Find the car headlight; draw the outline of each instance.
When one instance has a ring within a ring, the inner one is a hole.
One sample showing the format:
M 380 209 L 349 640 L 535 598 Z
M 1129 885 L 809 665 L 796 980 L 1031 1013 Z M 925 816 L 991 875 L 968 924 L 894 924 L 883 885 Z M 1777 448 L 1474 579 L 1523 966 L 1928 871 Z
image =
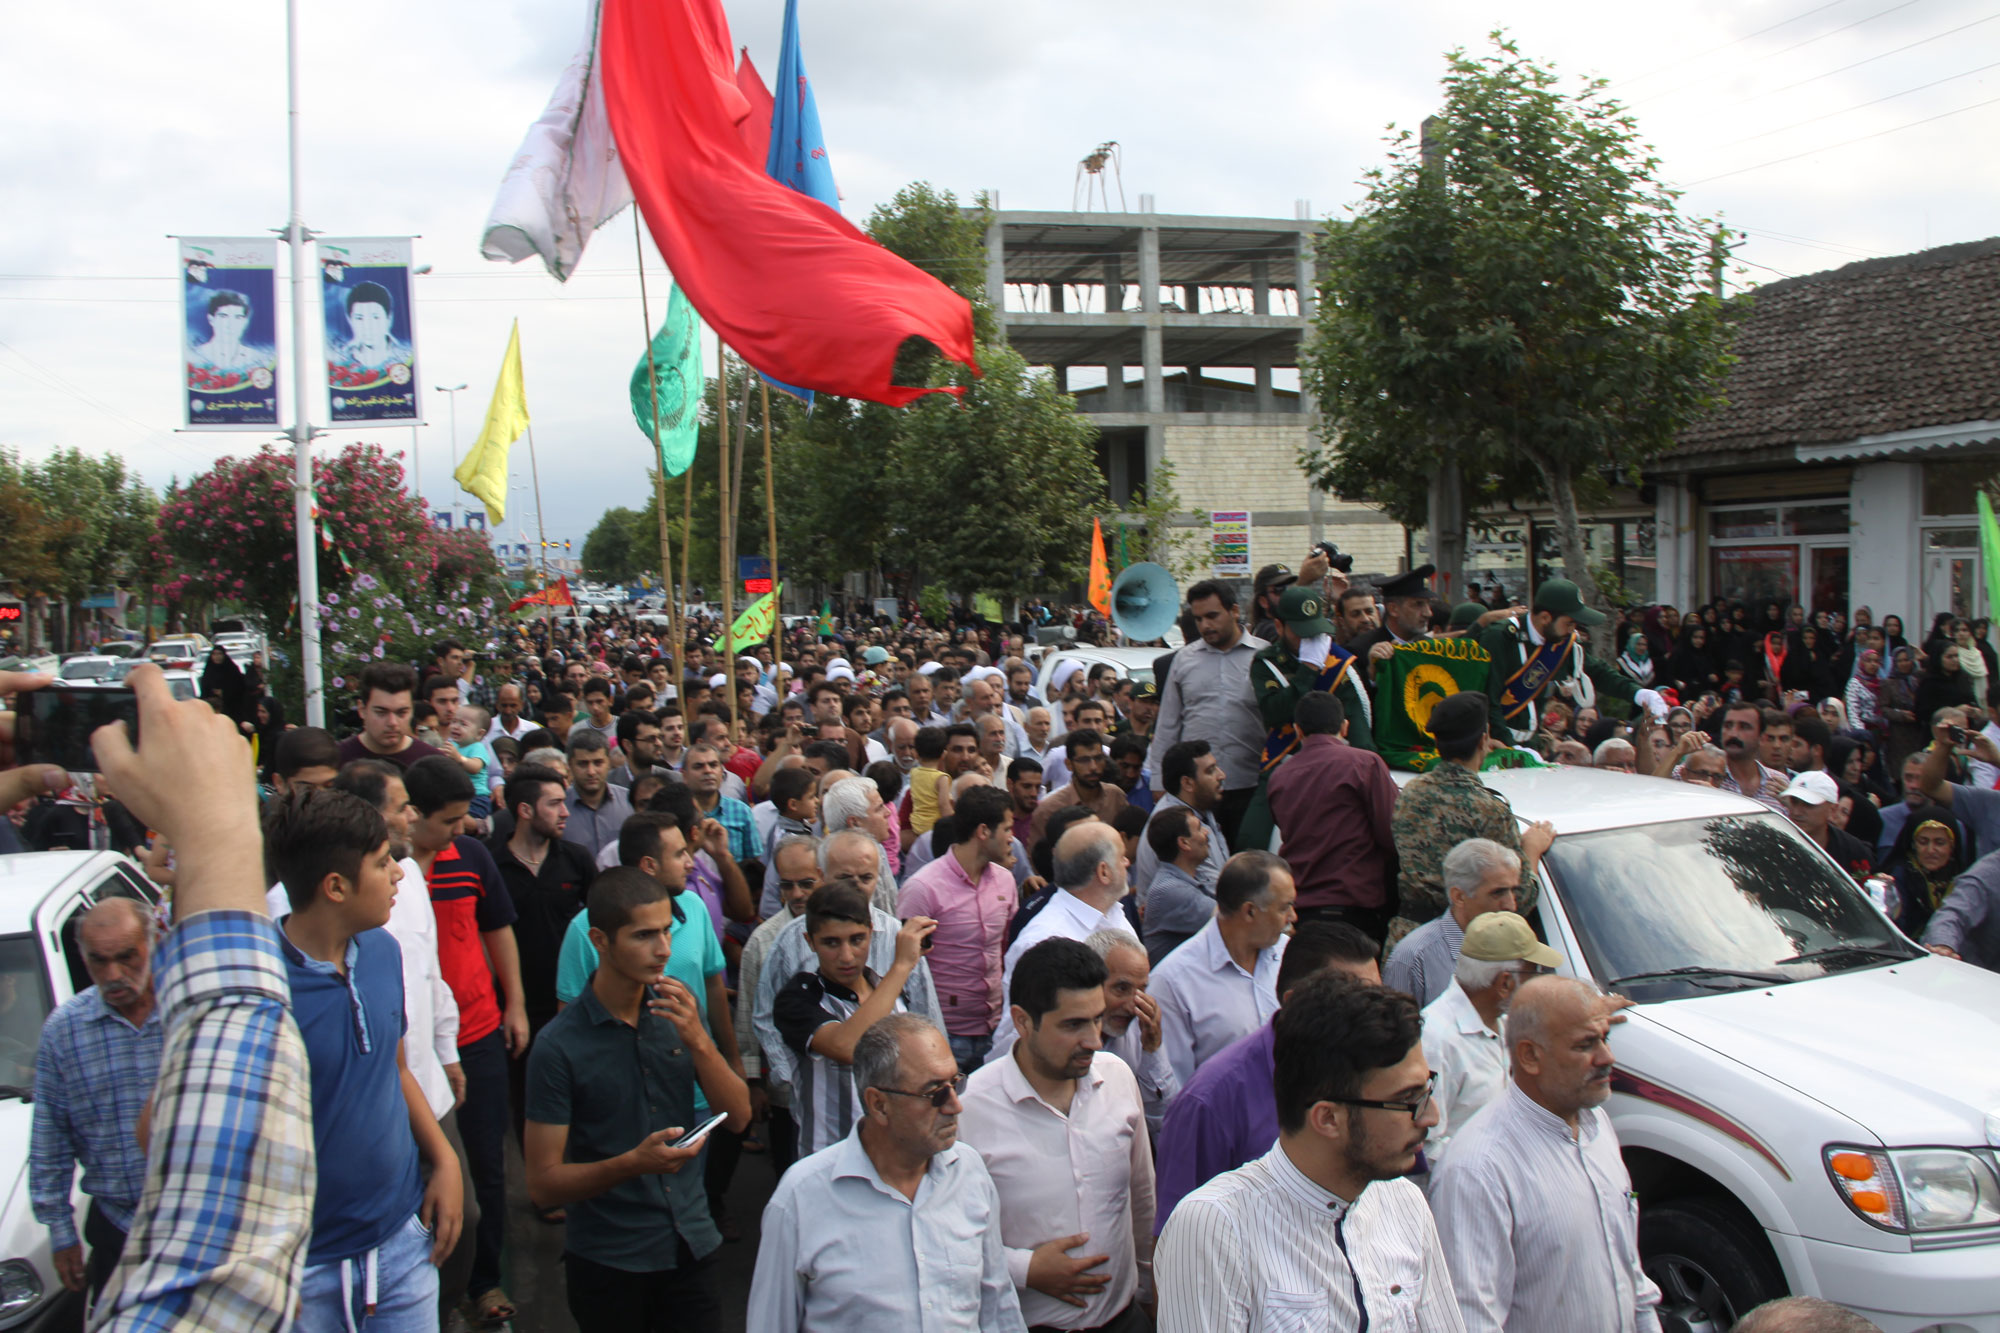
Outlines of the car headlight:
M 1889 1149 L 1831 1145 L 1823 1153 L 1829 1174 L 1848 1206 L 1863 1219 L 1883 1229 L 1900 1232 L 1928 1232 L 2000 1224 L 2000 1178 L 1990 1155 L 1970 1150 L 1938 1147 Z
M 34 1267 L 25 1260 L 15 1259 L 0 1263 L 0 1320 L 21 1314 L 40 1301 L 43 1293 L 42 1282 Z

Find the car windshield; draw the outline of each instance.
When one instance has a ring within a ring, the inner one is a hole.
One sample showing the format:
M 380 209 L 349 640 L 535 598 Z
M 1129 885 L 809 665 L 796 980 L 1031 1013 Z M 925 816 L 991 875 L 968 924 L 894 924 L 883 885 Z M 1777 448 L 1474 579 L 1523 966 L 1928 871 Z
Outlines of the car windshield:
M 1653 824 L 1558 837 L 1545 859 L 1593 972 L 1611 988 L 1643 1002 L 1792 982 L 1923 956 L 1875 911 L 1856 884 L 1813 851 L 1800 831 L 1780 816 L 1761 814 Z
M 61 672 L 61 678 L 65 680 L 94 680 L 106 678 L 111 672 L 113 663 L 100 660 L 98 661 L 73 661 L 64 665 Z
M 41 949 L 35 937 L 27 934 L 0 936 L 0 1097 L 20 1095 L 33 1087 L 35 1059 L 40 1031 L 50 1009 L 50 992 L 43 970 Z

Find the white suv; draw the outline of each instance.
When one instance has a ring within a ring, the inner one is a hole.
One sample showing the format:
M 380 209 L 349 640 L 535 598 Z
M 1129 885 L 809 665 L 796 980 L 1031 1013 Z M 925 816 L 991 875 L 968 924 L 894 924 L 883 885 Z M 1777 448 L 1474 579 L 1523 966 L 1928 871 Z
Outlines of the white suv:
M 0 1201 L 0 1330 L 42 1330 L 76 1325 L 82 1303 L 64 1289 L 52 1266 L 47 1230 L 34 1217 L 30 1201 L 28 1170 L 35 1060 L 41 1026 L 54 1007 L 91 985 L 75 936 L 76 920 L 85 909 L 109 897 L 131 897 L 152 905 L 158 891 L 131 861 L 112 852 L 60 852 L 0 855 Z M 79 1230 L 86 1200 L 74 1195 Z
M 1486 773 L 1523 821 L 1551 820 L 1559 835 L 1542 864 L 1541 928 L 1574 973 L 1637 1002 L 1611 1040 L 1618 1062 L 1610 1110 L 1639 1199 L 1641 1260 L 1663 1291 L 1663 1327 L 1697 1333 L 1726 1330 L 1752 1305 L 1784 1293 L 1819 1295 L 1864 1313 L 1889 1333 L 2000 1333 L 2000 975 L 1929 954 L 1904 938 L 1845 874 L 1783 818 L 1751 800 L 1705 787 L 1581 768 Z

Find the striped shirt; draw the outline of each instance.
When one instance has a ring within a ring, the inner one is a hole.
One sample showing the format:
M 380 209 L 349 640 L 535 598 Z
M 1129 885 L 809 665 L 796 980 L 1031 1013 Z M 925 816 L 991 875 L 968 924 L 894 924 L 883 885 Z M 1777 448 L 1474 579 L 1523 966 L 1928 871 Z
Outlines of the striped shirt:
M 156 959 L 156 994 L 167 1032 L 158 1080 L 145 1191 L 117 1268 L 96 1310 L 96 1327 L 122 1333 L 224 1329 L 254 1331 L 289 1329 L 297 1307 L 317 1179 L 306 1050 L 289 1012 L 290 989 L 276 929 L 263 914 L 216 910 L 187 917 L 161 942 Z
M 804 913 L 782 924 L 769 946 L 755 987 L 751 1021 L 763 1058 L 766 1078 L 796 1085 L 793 1053 L 774 1023 L 774 1010 L 778 992 L 799 972 L 817 972 L 818 962 L 806 937 Z M 926 1018 L 942 1031 L 945 1026 L 926 961 L 919 961 L 904 987 L 901 998 L 908 1011 Z M 897 934 L 902 922 L 876 908 L 872 914 L 873 934 L 865 967 L 878 976 L 894 966 Z
M 1789 784 L 1789 779 L 1782 771 L 1770 769 L 1758 762 L 1759 790 L 1746 793 L 1732 771 L 1726 765 L 1721 784 L 1722 790 L 1738 794 L 1745 794 L 1780 813 L 1786 813 L 1781 799 L 1782 794 Z M 1675 771 L 1675 777 L 1679 777 L 1679 767 Z
M 1181 1200 L 1164 1229 L 1154 1263 L 1159 1282 L 1159 1333 L 1356 1333 L 1463 1333 L 1464 1328 L 1436 1228 L 1419 1188 L 1403 1179 L 1371 1183 L 1352 1205 L 1307 1178 L 1292 1162 L 1281 1141 L 1261 1157 L 1208 1182 Z
M 1430 1195 L 1468 1333 L 1532 1330 L 1536 1333 L 1659 1333 L 1659 1289 L 1640 1270 L 1636 1241 L 1637 1203 L 1610 1119 L 1600 1106 L 1582 1109 L 1574 1138 L 1567 1124 L 1512 1084 L 1455 1139 L 1441 1170 L 1434 1175 Z
M 35 1060 L 34 1100 L 30 1149 L 30 1197 L 35 1218 L 49 1230 L 52 1251 L 78 1245 L 71 1195 L 76 1164 L 84 1166 L 82 1188 L 120 1230 L 128 1230 L 144 1186 L 146 1161 L 136 1137 L 137 1121 L 160 1068 L 164 1026 L 157 1003 L 143 1025 L 136 1028 L 103 1000 L 94 985 L 58 1007 L 44 1025 Z
M 739 863 L 761 859 L 762 853 L 755 820 L 750 807 L 741 800 L 722 794 L 714 810 L 705 812 L 697 808 L 697 817 L 715 818 L 729 834 L 731 856 Z
M 1449 908 L 1444 914 L 1424 923 L 1396 943 L 1382 972 L 1384 986 L 1411 995 L 1421 1007 L 1428 1006 L 1451 988 L 1464 937 L 1462 930 Z
M 798 972 L 776 996 L 773 1020 L 793 1055 L 795 1067 L 792 1079 L 799 1133 L 798 1154 L 801 1158 L 848 1137 L 861 1116 L 860 1096 L 854 1085 L 852 1065 L 840 1062 L 812 1047 L 812 1040 L 821 1026 L 847 1021 L 862 1004 L 857 993 L 817 973 Z M 880 984 L 879 976 L 864 969 L 872 988 Z M 899 995 L 893 1012 L 908 1011 Z

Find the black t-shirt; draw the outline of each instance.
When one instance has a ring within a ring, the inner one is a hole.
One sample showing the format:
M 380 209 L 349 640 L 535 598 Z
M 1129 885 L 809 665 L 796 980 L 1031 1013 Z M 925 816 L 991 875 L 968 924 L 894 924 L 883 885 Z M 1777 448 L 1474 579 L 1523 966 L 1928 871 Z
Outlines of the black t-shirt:
M 443 753 L 436 748 L 413 737 L 406 748 L 393 754 L 378 753 L 367 748 L 360 735 L 355 735 L 342 742 L 339 747 L 338 756 L 342 766 L 360 759 L 376 759 L 386 761 L 405 771 L 418 760 Z
M 538 871 L 533 871 L 517 858 L 505 840 L 489 841 L 488 846 L 517 913 L 514 929 L 519 954 L 525 1005 L 532 1030 L 538 1030 L 558 1013 L 555 985 L 561 946 L 571 919 L 585 906 L 588 888 L 598 871 L 586 848 L 560 839 L 553 841 Z

